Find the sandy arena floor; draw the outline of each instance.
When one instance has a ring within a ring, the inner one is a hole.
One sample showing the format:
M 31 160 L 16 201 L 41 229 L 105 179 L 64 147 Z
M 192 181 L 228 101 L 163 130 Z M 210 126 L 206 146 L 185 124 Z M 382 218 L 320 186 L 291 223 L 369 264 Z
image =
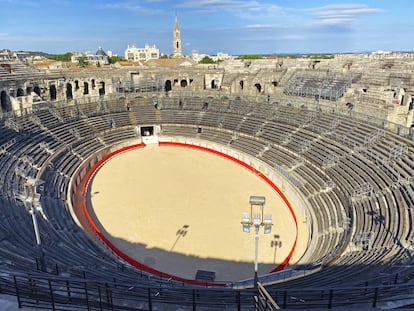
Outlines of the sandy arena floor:
M 184 148 L 167 146 L 161 147 L 155 145 L 123 153 L 111 159 L 98 171 L 92 182 L 90 193 L 96 219 L 110 241 L 126 254 L 144 264 L 161 271 L 188 279 L 194 279 L 197 270 L 216 271 L 216 281 L 232 281 L 253 277 L 254 243 L 254 229 L 249 233 L 243 233 L 241 222 L 242 211 L 250 211 L 249 198 L 252 195 L 266 196 L 265 213 L 273 214 L 273 224 L 272 233 L 265 235 L 261 228 L 259 244 L 259 274 L 264 274 L 270 271 L 287 256 L 292 247 L 296 233 L 294 222 L 290 212 L 276 192 L 260 178 L 245 168 L 229 160 L 207 152 Z M 291 262 L 298 260 L 305 250 L 308 234 L 306 226 L 297 212 L 299 226 L 297 247 Z

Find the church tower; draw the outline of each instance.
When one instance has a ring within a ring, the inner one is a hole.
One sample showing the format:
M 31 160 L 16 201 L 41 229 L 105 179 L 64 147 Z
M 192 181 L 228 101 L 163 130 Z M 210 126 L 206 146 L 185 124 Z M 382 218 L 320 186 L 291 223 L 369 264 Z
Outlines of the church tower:
M 179 58 L 183 57 L 181 47 L 181 43 L 180 32 L 177 15 L 175 18 L 174 30 L 173 37 L 173 58 Z

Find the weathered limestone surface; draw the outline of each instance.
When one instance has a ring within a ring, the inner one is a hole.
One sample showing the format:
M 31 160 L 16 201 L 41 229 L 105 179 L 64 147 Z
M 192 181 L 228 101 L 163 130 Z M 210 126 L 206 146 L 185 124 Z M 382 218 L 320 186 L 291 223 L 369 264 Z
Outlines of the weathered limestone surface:
M 406 53 L 390 53 L 388 54 L 341 54 L 332 59 L 297 59 L 281 58 L 261 60 L 234 60 L 212 65 L 203 65 L 167 67 L 134 67 L 120 68 L 116 67 L 78 70 L 40 71 L 21 62 L 12 60 L 0 61 L 0 87 L 1 113 L 29 107 L 34 102 L 41 100 L 58 101 L 92 97 L 120 92 L 160 91 L 165 92 L 206 92 L 214 96 L 232 95 L 236 94 L 261 97 L 281 98 L 295 78 L 300 83 L 301 79 L 307 83 L 313 79 L 326 85 L 336 79 L 353 79 L 336 100 L 322 96 L 325 87 L 319 85 L 319 92 L 314 90 L 307 94 L 301 95 L 304 101 L 320 101 L 335 108 L 351 104 L 353 112 L 367 114 L 409 127 L 413 126 L 414 90 L 414 54 Z M 290 92 L 286 94 L 295 97 L 299 96 Z

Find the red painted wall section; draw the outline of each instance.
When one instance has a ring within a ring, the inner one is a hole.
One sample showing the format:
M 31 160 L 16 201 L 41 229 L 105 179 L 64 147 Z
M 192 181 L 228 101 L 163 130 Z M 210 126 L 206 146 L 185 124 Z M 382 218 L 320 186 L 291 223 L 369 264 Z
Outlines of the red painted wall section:
M 178 277 L 162 272 L 142 264 L 119 250 L 113 243 L 108 240 L 96 224 L 89 212 L 85 197 L 89 183 L 92 178 L 102 165 L 111 158 L 121 153 L 134 149 L 145 147 L 145 144 L 141 143 L 125 147 L 108 154 L 99 160 L 89 171 L 85 177 L 82 190 L 83 196 L 83 210 L 90 225 L 98 237 L 118 256 L 133 266 L 137 268 L 162 277 L 169 278 L 189 284 L 208 286 L 226 286 L 226 283 L 212 282 L 203 282 L 195 280 L 191 280 Z M 276 272 L 284 269 L 284 268 L 289 262 L 292 256 L 296 246 L 298 232 L 297 227 L 297 220 L 294 212 L 289 202 L 281 190 L 267 177 L 259 171 L 247 164 L 233 157 L 218 151 L 204 147 L 189 144 L 174 142 L 159 142 L 159 146 L 169 146 L 190 148 L 212 153 L 232 161 L 248 169 L 261 178 L 278 193 L 289 209 L 294 220 L 296 228 L 296 236 L 292 247 L 288 255 L 281 264 L 274 268 L 271 272 Z

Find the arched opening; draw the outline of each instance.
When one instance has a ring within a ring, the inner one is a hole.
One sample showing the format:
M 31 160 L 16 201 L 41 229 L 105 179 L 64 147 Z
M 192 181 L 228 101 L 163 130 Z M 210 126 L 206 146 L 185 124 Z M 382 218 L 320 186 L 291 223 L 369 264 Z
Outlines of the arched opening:
M 33 92 L 37 94 L 39 97 L 41 93 L 40 87 L 39 89 L 39 86 L 36 86 L 33 88 Z
M 71 83 L 67 83 L 66 86 L 66 99 L 69 100 L 73 99 L 72 87 Z
M 278 82 L 276 81 L 272 81 L 272 85 L 275 87 L 279 86 L 278 85 Z
M 1 109 L 2 113 L 9 112 L 13 109 L 12 108 L 10 98 L 6 91 L 2 91 L 0 95 L 1 107 Z
M 73 81 L 75 82 L 75 90 L 76 92 L 79 88 L 79 81 L 77 80 Z
M 260 83 L 256 83 L 254 86 L 256 87 L 258 93 L 260 93 L 262 89 L 261 84 Z
M 84 82 L 83 87 L 83 95 L 85 95 L 89 94 L 89 84 L 86 82 Z
M 218 81 L 216 80 L 212 80 L 211 83 L 211 88 L 213 89 L 217 89 L 218 87 Z
M 56 86 L 55 85 L 51 85 L 50 88 L 49 93 L 50 91 L 50 99 L 52 100 L 56 100 L 57 96 Z
M 18 88 L 17 90 L 16 97 L 19 97 L 24 96 L 24 90 L 22 88 Z
M 100 82 L 99 94 L 100 96 L 105 95 L 105 82 L 103 81 Z
M 187 80 L 184 79 L 180 81 L 180 86 L 182 87 L 186 87 L 188 85 Z
M 93 90 L 95 87 L 95 79 L 92 79 L 91 82 L 91 86 Z
M 239 83 L 241 90 L 243 90 L 244 86 L 244 82 L 242 79 Z
M 33 89 L 31 86 L 27 86 L 29 87 L 26 87 L 26 94 L 30 95 L 32 93 Z
M 165 83 L 165 91 L 167 92 L 172 90 L 172 85 L 171 80 L 167 80 Z

